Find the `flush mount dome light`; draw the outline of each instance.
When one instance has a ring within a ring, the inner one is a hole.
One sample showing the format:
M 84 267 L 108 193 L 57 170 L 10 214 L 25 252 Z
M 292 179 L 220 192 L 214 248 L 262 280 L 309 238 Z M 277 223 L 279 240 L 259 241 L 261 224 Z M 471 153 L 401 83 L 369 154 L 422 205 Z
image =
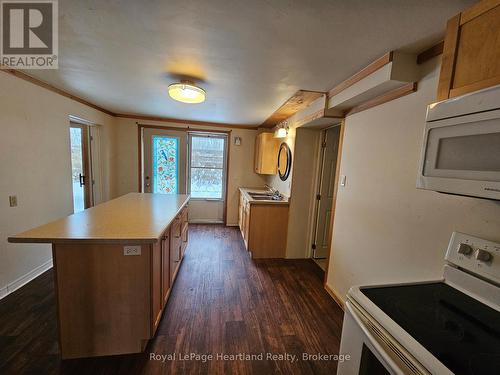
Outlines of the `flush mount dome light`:
M 193 82 L 186 81 L 182 81 L 179 83 L 175 83 L 168 86 L 168 91 L 171 98 L 180 102 L 193 104 L 197 103 L 201 103 L 205 101 L 206 93 L 202 88 L 196 86 Z

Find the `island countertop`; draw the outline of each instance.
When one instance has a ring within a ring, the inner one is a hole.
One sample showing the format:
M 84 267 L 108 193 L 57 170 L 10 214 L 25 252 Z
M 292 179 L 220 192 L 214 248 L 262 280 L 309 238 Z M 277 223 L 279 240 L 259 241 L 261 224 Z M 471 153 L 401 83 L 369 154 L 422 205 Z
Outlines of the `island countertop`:
M 130 193 L 125 195 L 64 218 L 15 235 L 8 238 L 8 242 L 19 243 L 70 243 L 74 242 L 95 243 L 151 243 L 157 242 L 161 235 L 188 202 L 190 195 L 174 195 L 139 193 Z

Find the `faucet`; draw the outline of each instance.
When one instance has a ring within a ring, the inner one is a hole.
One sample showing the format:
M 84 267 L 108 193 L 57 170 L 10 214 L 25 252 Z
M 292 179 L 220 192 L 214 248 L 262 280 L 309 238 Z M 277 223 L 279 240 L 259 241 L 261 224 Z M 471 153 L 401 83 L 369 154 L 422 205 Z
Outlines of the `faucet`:
M 272 193 L 272 199 L 275 200 L 280 200 L 282 199 L 282 195 L 281 194 L 278 190 L 273 188 L 270 186 L 266 184 L 265 183 L 265 187 Z

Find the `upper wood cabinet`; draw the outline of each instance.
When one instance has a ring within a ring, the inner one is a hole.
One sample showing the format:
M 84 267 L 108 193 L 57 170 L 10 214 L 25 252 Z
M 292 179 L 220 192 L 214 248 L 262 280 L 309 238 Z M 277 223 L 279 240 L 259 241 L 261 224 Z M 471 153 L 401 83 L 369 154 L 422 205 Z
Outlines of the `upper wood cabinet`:
M 483 0 L 448 21 L 443 53 L 441 70 L 438 88 L 438 100 L 444 100 L 495 85 L 500 84 L 500 0 Z
M 277 159 L 280 142 L 279 139 L 274 138 L 274 133 L 261 133 L 256 137 L 255 146 L 254 171 L 259 174 L 267 174 L 271 175 L 277 173 Z

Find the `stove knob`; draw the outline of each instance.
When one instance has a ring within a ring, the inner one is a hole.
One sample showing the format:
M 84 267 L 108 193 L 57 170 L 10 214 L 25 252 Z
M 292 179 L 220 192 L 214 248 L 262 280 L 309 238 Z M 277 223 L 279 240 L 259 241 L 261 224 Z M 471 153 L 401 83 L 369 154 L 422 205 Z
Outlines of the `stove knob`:
M 468 255 L 469 255 L 473 252 L 473 248 L 469 245 L 462 243 L 459 245 L 458 252 L 459 254 Z
M 480 249 L 478 249 L 476 255 L 476 259 L 480 261 L 487 262 L 491 260 L 492 259 L 492 255 L 488 252 L 484 250 Z

